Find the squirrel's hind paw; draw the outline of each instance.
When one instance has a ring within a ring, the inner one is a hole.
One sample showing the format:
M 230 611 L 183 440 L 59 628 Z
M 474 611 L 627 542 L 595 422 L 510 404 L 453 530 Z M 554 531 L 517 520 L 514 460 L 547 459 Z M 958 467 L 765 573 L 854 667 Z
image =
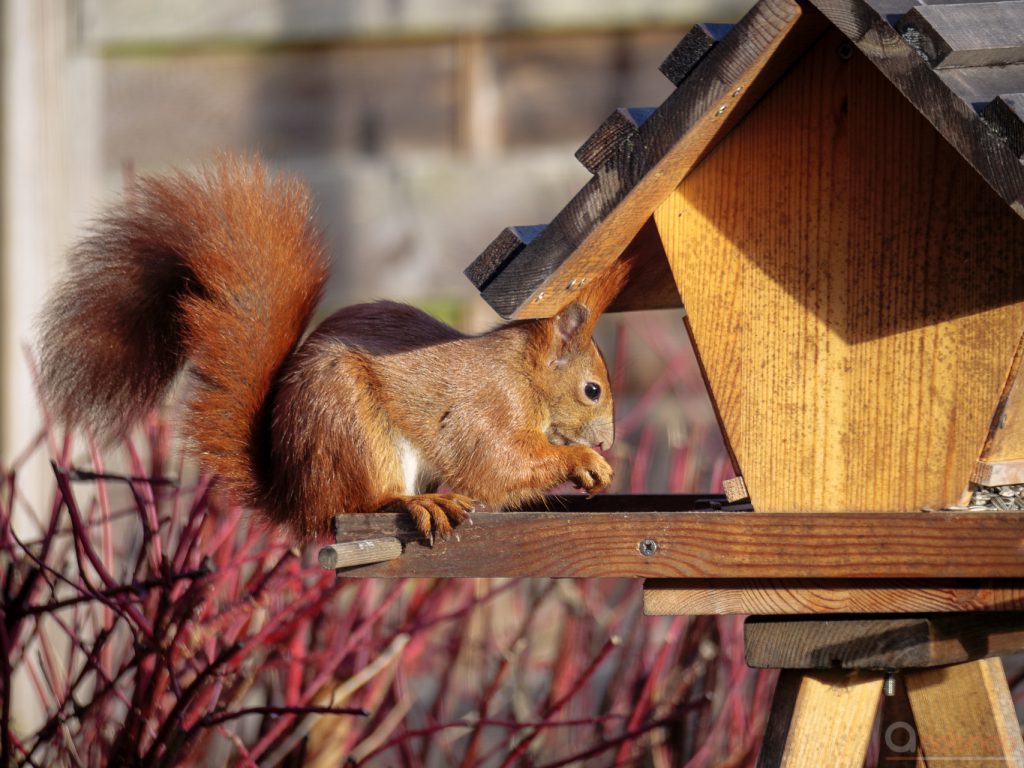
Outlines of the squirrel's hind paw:
M 454 527 L 467 520 L 475 505 L 473 500 L 463 495 L 451 493 L 432 493 L 400 497 L 387 506 L 401 506 L 408 512 L 417 528 L 432 547 L 435 540 L 445 540 L 452 534 Z

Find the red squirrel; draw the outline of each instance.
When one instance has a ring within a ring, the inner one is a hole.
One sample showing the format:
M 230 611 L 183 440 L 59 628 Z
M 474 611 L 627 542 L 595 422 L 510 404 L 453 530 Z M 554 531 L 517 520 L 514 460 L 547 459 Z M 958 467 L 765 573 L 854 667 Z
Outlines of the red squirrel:
M 312 218 L 309 191 L 298 180 L 270 175 L 258 160 L 224 157 L 197 173 L 141 178 L 125 202 L 111 209 L 70 253 L 67 274 L 55 289 L 41 318 L 39 344 L 41 393 L 55 418 L 69 425 L 86 425 L 107 436 L 125 431 L 162 399 L 181 369 L 189 370 L 192 381 L 183 421 L 187 447 L 235 502 L 255 508 L 305 541 L 329 533 L 334 514 L 404 509 L 428 541 L 445 537 L 481 503 L 496 509 L 535 500 L 551 487 L 569 480 L 589 493 L 607 488 L 613 471 L 595 448 L 613 444 L 613 403 L 605 363 L 591 337 L 594 323 L 623 284 L 625 268 L 615 267 L 552 318 L 509 322 L 481 335 L 467 336 L 411 306 L 385 301 L 347 307 L 330 316 L 303 339 L 328 274 L 328 260 Z

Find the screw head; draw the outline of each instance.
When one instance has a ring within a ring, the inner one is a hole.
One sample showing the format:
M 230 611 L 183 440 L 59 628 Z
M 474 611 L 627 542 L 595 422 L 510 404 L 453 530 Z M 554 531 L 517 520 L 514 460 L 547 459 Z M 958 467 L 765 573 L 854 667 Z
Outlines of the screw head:
M 739 96 L 740 94 L 743 90 L 743 86 L 737 86 L 735 90 L 733 91 L 732 96 L 735 97 Z
M 655 554 L 658 548 L 657 542 L 652 539 L 645 539 L 638 543 L 638 549 L 643 556 L 651 556 Z

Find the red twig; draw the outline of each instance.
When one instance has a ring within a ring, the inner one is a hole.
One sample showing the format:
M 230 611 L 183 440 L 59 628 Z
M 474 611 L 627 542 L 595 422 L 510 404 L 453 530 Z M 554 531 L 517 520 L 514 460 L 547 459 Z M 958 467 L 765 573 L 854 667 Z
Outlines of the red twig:
M 360 706 L 355 708 L 305 705 L 303 706 L 264 706 L 252 707 L 236 710 L 221 711 L 209 714 L 201 718 L 196 725 L 200 727 L 212 727 L 241 717 L 253 715 L 264 715 L 279 716 L 285 714 L 321 714 L 350 715 L 366 717 L 370 714 Z
M 617 636 L 613 636 L 603 646 L 601 650 L 568 690 L 558 699 L 546 708 L 542 716 L 542 720 L 546 721 L 561 710 L 570 699 L 577 694 L 611 653 L 621 645 L 621 641 Z M 535 730 L 521 740 L 517 746 L 501 764 L 501 768 L 507 768 L 515 763 L 527 750 L 540 731 Z

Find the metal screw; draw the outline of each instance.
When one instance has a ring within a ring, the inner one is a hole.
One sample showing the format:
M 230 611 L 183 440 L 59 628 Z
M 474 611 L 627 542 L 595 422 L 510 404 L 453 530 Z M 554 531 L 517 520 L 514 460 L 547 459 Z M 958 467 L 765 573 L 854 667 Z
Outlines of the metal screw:
M 726 111 L 727 107 L 725 105 L 721 106 L 720 106 L 716 113 L 716 117 L 721 115 Z
M 535 297 L 534 301 L 538 303 L 544 300 L 546 294 L 542 291 Z
M 577 281 L 578 280 L 575 279 L 571 280 L 567 287 L 567 290 L 573 290 L 577 285 Z
M 894 696 L 896 691 L 896 674 L 892 671 L 886 671 L 883 686 L 883 694 L 888 697 Z
M 743 86 L 739 86 L 733 91 L 732 95 L 733 97 L 737 97 L 743 90 Z
M 658 546 L 656 541 L 652 539 L 645 539 L 640 542 L 638 546 L 640 553 L 644 556 L 650 556 L 656 553 Z

